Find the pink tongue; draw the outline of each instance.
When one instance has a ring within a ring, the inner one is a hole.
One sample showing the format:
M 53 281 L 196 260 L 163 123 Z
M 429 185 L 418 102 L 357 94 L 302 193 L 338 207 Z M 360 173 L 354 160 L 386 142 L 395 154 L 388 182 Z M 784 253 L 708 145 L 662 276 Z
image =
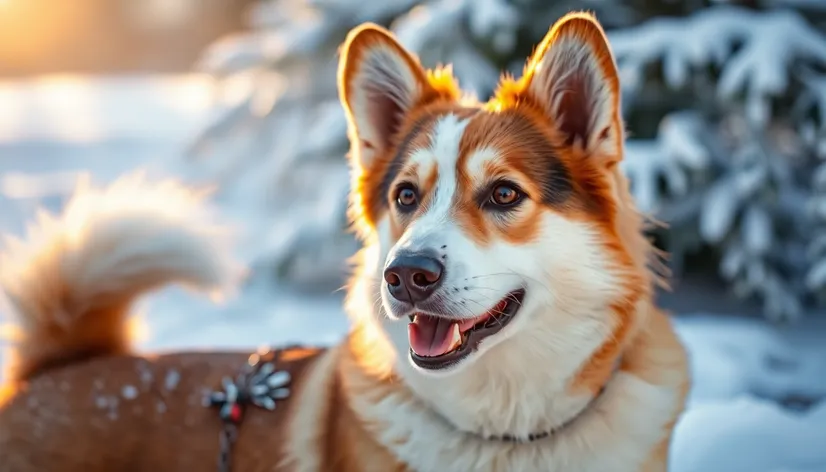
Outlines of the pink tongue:
M 418 315 L 414 321 L 408 325 L 408 333 L 410 346 L 415 353 L 420 356 L 433 357 L 445 354 L 450 351 L 454 322 L 445 319 L 423 315 Z

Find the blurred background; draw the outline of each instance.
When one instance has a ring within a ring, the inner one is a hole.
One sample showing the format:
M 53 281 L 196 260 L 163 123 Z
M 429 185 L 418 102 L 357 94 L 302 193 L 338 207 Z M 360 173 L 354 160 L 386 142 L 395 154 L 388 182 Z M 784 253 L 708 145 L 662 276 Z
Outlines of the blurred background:
M 215 307 L 173 287 L 143 302 L 139 318 L 142 350 L 194 347 L 245 347 L 286 342 L 335 343 L 347 330 L 340 294 L 356 244 L 345 219 L 348 186 L 345 123 L 335 89 L 337 50 L 349 29 L 367 20 L 387 26 L 430 67 L 451 62 L 461 85 L 484 99 L 493 91 L 502 70 L 519 74 L 525 59 L 556 18 L 571 10 L 593 10 L 607 30 L 621 72 L 624 116 L 629 130 L 624 165 L 640 208 L 667 224 L 650 231 L 660 247 L 669 252 L 674 290 L 660 294 L 691 354 L 694 383 L 689 409 L 678 426 L 671 471 L 826 472 L 826 173 L 826 0 L 557 0 L 358 0 L 0 0 L 0 232 L 20 235 L 38 207 L 58 211 L 80 174 L 89 172 L 101 184 L 140 167 L 153 175 L 174 175 L 191 182 L 217 184 L 216 204 L 245 231 L 237 253 L 251 266 L 251 276 L 237 298 Z M 2 320 L 14 322 L 6 306 L 0 305 Z

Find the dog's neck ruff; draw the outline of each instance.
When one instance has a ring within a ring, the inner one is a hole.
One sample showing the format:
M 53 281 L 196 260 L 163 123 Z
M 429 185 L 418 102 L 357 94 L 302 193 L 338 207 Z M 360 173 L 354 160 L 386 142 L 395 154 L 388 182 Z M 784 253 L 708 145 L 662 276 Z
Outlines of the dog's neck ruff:
M 565 422 L 555 428 L 541 432 L 528 434 L 527 436 L 520 436 L 507 434 L 501 435 L 483 435 L 476 433 L 469 433 L 489 441 L 496 442 L 529 443 L 539 440 L 551 437 L 563 430 L 574 422 L 592 406 L 605 390 L 604 385 L 597 394 L 589 401 L 575 414 Z
M 592 407 L 592 406 L 601 396 L 604 392 L 608 384 L 619 369 L 620 359 L 617 360 L 607 383 L 600 388 L 599 392 L 580 409 L 577 413 L 557 427 L 552 429 L 540 432 L 528 434 L 527 436 L 521 436 L 508 434 L 498 435 L 483 435 L 478 433 L 465 431 L 468 434 L 493 442 L 529 443 L 551 437 L 560 432 L 573 423 Z

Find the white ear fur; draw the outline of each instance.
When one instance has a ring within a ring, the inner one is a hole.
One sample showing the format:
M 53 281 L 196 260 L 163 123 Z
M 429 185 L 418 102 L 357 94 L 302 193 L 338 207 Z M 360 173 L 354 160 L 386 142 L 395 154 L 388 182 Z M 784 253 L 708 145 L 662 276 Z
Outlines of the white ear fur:
M 587 151 L 620 156 L 622 151 L 616 147 L 621 145 L 622 127 L 619 115 L 619 80 L 613 57 L 601 27 L 590 14 L 575 13 L 563 17 L 553 26 L 528 63 L 525 74 L 528 93 L 543 107 L 555 126 L 571 144 L 577 144 Z
M 369 167 L 375 155 L 388 148 L 404 117 L 422 98 L 429 90 L 427 74 L 414 57 L 410 54 L 384 29 L 376 25 L 367 23 L 352 30 L 345 41 L 339 67 L 339 94 L 347 115 L 349 132 L 355 158 L 361 167 Z

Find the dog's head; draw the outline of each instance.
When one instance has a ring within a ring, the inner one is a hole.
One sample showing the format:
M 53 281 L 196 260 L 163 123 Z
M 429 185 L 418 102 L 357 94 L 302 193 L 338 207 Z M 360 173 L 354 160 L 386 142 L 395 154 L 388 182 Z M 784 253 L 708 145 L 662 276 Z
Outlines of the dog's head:
M 623 128 L 619 107 L 619 82 L 616 67 L 603 31 L 592 15 L 577 13 L 557 21 L 528 61 L 521 79 L 504 78 L 492 100 L 482 105 L 463 98 L 448 69 L 427 71 L 387 31 L 372 24 L 352 30 L 343 47 L 339 78 L 340 94 L 349 121 L 353 183 L 352 206 L 354 220 L 378 255 L 376 265 L 362 271 L 377 299 L 380 294 L 383 313 L 397 324 L 407 323 L 408 337 L 394 343 L 410 378 L 435 382 L 460 378 L 468 373 L 492 381 L 501 376 L 519 377 L 528 370 L 558 370 L 585 389 L 596 389 L 606 380 L 634 322 L 638 302 L 649 295 L 651 280 L 646 270 L 647 245 L 640 233 L 640 224 L 617 166 L 623 155 Z

